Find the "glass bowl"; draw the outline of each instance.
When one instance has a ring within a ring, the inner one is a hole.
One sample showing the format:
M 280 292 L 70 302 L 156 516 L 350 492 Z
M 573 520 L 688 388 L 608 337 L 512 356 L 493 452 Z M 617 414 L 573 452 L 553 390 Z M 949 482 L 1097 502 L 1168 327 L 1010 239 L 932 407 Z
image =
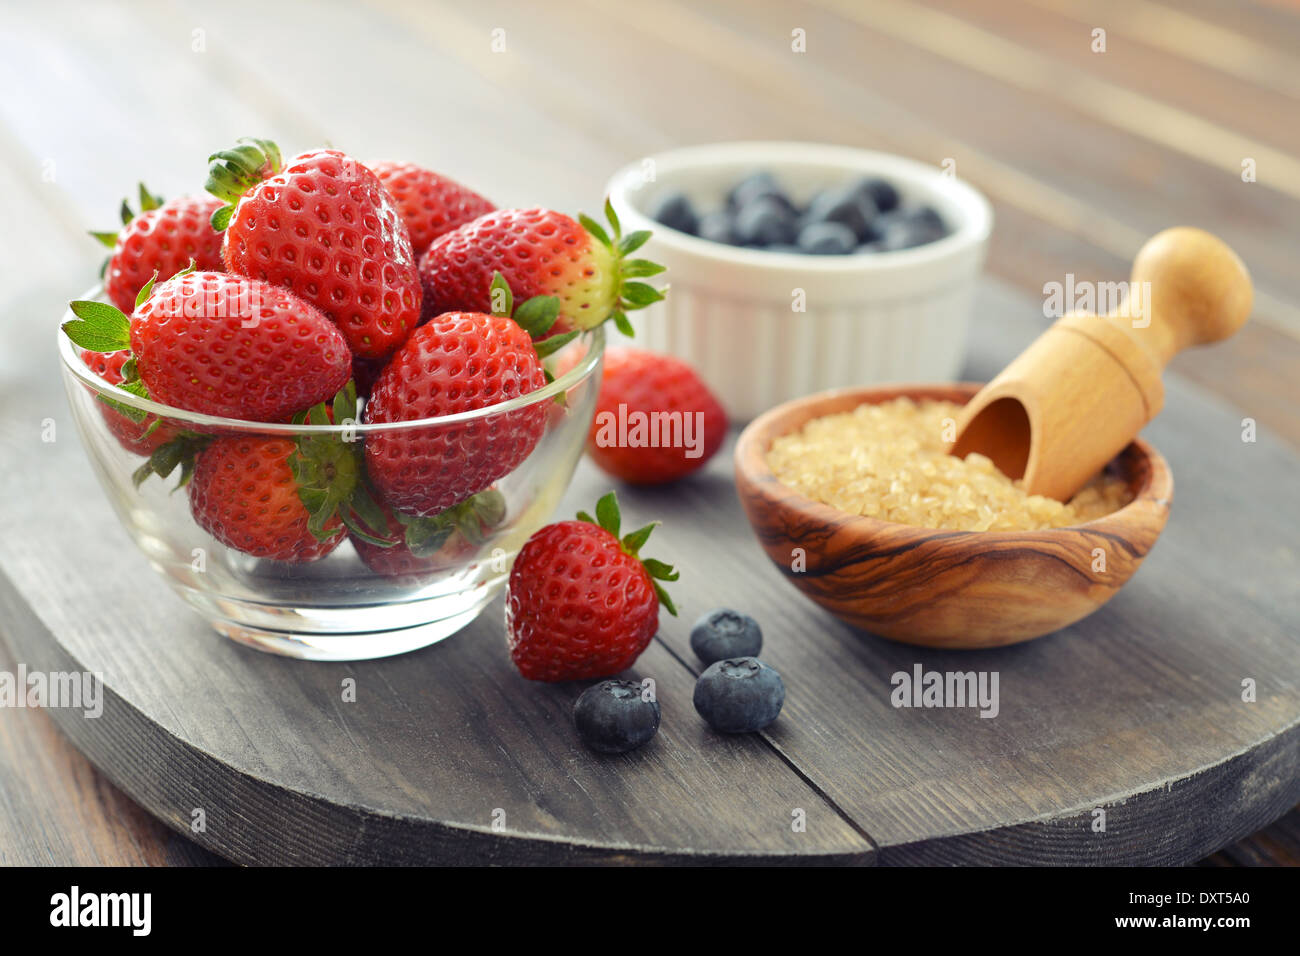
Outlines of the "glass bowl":
M 312 425 L 255 423 L 188 412 L 131 395 L 106 383 L 82 361 L 80 350 L 62 331 L 58 332 L 62 372 L 74 419 L 94 470 L 124 526 L 149 561 L 179 595 L 225 636 L 265 651 L 311 660 L 358 660 L 402 653 L 435 643 L 472 622 L 505 583 L 513 557 L 530 535 L 548 520 L 567 486 L 584 448 L 599 388 L 605 338 L 599 327 L 577 338 L 545 363 L 557 377 L 544 388 L 512 400 L 462 414 L 395 423 Z M 440 544 L 438 534 L 421 539 L 418 560 L 375 560 L 375 548 L 350 534 L 320 559 L 294 563 L 251 556 L 220 542 L 195 522 L 186 489 L 176 490 L 180 466 L 165 479 L 154 473 L 137 484 L 133 476 L 149 460 L 147 447 L 162 433 L 198 435 L 197 443 L 234 437 L 299 442 L 312 439 L 363 443 L 381 432 L 449 438 L 491 429 L 530 410 L 545 421 L 539 440 L 515 468 L 480 492 L 472 532 L 460 521 Z M 158 430 L 139 439 L 156 417 Z M 136 426 L 128 416 L 152 415 Z

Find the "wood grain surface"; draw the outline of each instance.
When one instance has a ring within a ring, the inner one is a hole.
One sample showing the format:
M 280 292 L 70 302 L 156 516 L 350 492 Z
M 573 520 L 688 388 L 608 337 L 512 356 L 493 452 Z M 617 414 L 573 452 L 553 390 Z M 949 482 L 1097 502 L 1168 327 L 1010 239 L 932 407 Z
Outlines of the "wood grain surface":
M 1263 434 L 1300 445 L 1297 380 L 1300 363 L 1300 286 L 1295 124 L 1284 121 L 1300 105 L 1300 17 L 1289 6 L 1261 3 L 1046 0 L 892 3 L 647 0 L 634 6 L 574 1 L 537 6 L 485 0 L 472 5 L 404 2 L 224 4 L 220 16 L 202 2 L 87 3 L 55 1 L 0 10 L 4 34 L 18 39 L 0 62 L 0 82 L 17 94 L 0 100 L 0 181 L 13 227 L 0 234 L 8 281 L 1 297 L 8 348 L 0 352 L 0 438 L 5 472 L 37 463 L 39 423 L 67 412 L 53 392 L 52 332 L 62 302 L 88 286 L 100 253 L 83 231 L 113 223 L 118 200 L 142 176 L 167 196 L 197 189 L 204 156 L 242 134 L 275 134 L 291 150 L 328 142 L 369 157 L 411 157 L 443 168 L 503 203 L 593 209 L 608 172 L 658 148 L 736 138 L 802 138 L 892 150 L 936 163 L 946 157 L 993 201 L 997 218 L 988 271 L 1010 285 L 989 284 L 975 322 L 973 374 L 997 371 L 977 349 L 997 332 L 996 310 L 1015 310 L 1031 327 L 1045 281 L 1119 278 L 1146 235 L 1181 222 L 1213 230 L 1241 252 L 1258 285 L 1256 312 L 1244 330 L 1220 349 L 1179 356 L 1172 369 L 1209 391 L 1188 392 L 1192 420 L 1216 415 L 1220 428 L 1254 417 Z M 52 731 L 47 714 L 16 710 L 0 717 L 0 859 L 4 862 L 198 862 L 205 857 L 192 845 L 172 856 L 163 832 Z M 1265 672 L 1249 634 L 1294 625 L 1294 544 L 1275 545 L 1279 522 L 1251 525 L 1281 584 L 1215 565 L 1223 556 L 1213 545 L 1183 581 L 1160 578 L 1161 601 L 1195 598 L 1226 634 L 1242 635 L 1235 665 Z M 1133 586 L 1149 578 L 1190 512 L 1215 537 L 1234 530 L 1218 499 L 1249 500 L 1259 462 L 1212 472 L 1204 455 L 1177 457 L 1155 428 L 1150 435 L 1171 460 L 1180 488 L 1172 526 Z M 1103 641 L 1085 667 L 1148 643 L 1157 653 L 1136 670 L 1157 683 L 1181 668 L 1202 692 L 1215 669 L 1142 618 L 1127 637 Z M 1221 864 L 1300 861 L 1295 815 L 1217 856 Z M 65 580 L 95 579 L 89 555 L 78 550 L 46 574 L 50 594 Z M 894 817 L 939 818 L 943 788 L 937 764 L 923 798 Z M 792 599 L 765 625 L 780 634 L 807 630 L 809 612 Z M 1262 755 L 1233 777 L 1248 796 L 1280 765 Z M 69 525 L 104 505 L 89 484 L 84 501 L 66 502 L 58 520 Z M 686 503 L 728 486 L 725 473 L 704 475 L 680 494 Z M 821 637 L 811 659 L 866 647 L 859 638 Z M 1168 716 L 1155 707 L 1149 758 L 1160 769 Z M 700 523 L 706 532 L 741 518 L 734 500 Z M 765 744 L 798 781 L 807 772 L 789 760 L 786 738 Z M 23 547 L 9 537 L 0 546 L 8 568 L 28 565 Z M 746 582 L 779 593 L 784 584 L 760 566 Z M 364 38 L 366 83 L 343 53 Z M 1215 847 L 1203 840 L 1165 849 L 1183 859 Z M 1208 832 L 1228 790 L 1202 800 Z M 507 54 L 487 55 L 491 30 L 506 30 Z M 788 40 L 795 27 L 808 32 L 808 53 L 795 56 Z M 854 794 L 873 783 L 902 798 L 900 780 L 844 784 Z M 1015 734 L 997 739 L 1004 764 L 1021 750 Z M 647 515 L 672 498 L 651 493 L 633 504 Z M 1259 600 L 1233 620 L 1213 617 L 1244 599 Z M 1188 504 L 1188 480 L 1206 472 L 1199 503 Z M 27 506 L 10 495 L 0 507 L 6 523 Z M 1090 52 L 1091 31 L 1107 30 L 1107 52 Z M 1241 181 L 1241 162 L 1257 160 L 1258 182 Z M 1049 729 L 1069 745 L 1071 725 L 1049 718 Z M 87 624 L 96 612 L 84 603 L 65 612 Z M 1190 607 L 1177 609 L 1179 627 L 1200 623 Z M 805 732 L 815 739 L 838 730 L 813 722 Z M 1068 777 L 1075 757 L 1046 770 Z M 124 561 L 139 561 L 118 531 Z M 1277 465 L 1277 442 L 1260 456 Z M 1232 464 L 1223 448 L 1207 460 Z M 1134 747 L 1133 731 L 1115 746 Z

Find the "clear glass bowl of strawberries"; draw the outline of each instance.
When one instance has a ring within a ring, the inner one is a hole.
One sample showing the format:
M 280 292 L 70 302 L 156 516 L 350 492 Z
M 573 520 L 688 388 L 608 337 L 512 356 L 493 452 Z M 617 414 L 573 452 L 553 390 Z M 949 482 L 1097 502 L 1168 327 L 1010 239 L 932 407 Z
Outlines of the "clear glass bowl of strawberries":
M 649 235 L 623 234 L 607 205 L 608 226 L 544 209 L 499 209 L 446 176 L 409 163 L 362 163 L 336 150 L 314 150 L 286 160 L 269 140 L 245 140 L 210 159 L 206 196 L 163 201 L 141 187 L 138 214 L 124 204 L 121 231 L 95 234 L 113 249 L 102 288 L 71 304 L 60 333 L 59 350 L 72 411 L 95 471 L 126 528 L 155 569 L 221 633 L 262 649 L 307 659 L 362 659 L 404 652 L 438 641 L 472 621 L 506 581 L 515 552 L 551 515 L 584 448 L 599 389 L 606 320 L 626 329 L 626 313 L 662 295 L 642 280 L 663 270 L 633 254 Z

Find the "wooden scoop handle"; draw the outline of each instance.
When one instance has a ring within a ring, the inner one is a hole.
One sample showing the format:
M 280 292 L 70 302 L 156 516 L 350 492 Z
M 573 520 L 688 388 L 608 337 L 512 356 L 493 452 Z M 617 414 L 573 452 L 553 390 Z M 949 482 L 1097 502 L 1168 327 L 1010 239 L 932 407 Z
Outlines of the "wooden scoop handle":
M 1121 309 L 1122 315 L 1111 314 L 1105 318 L 1121 325 L 1163 368 L 1175 354 L 1191 346 L 1210 344 L 1230 337 L 1241 327 L 1251 312 L 1253 293 L 1249 272 L 1236 254 L 1224 242 L 1204 231 L 1189 226 L 1166 229 L 1144 244 L 1134 261 L 1131 273 L 1130 301 L 1136 307 Z M 1136 308 L 1138 295 L 1141 299 L 1141 309 Z
M 1249 316 L 1253 295 L 1249 274 L 1235 253 L 1219 239 L 1197 228 L 1181 227 L 1164 230 L 1146 243 L 1134 261 L 1128 298 L 1107 315 L 1076 311 L 1064 315 L 1014 360 L 962 410 L 951 452 L 961 458 L 974 451 L 988 456 L 1008 477 L 1023 478 L 1026 491 L 1066 501 L 1129 443 L 1163 406 L 1162 372 L 1170 359 L 1185 347 L 1216 342 L 1233 334 Z

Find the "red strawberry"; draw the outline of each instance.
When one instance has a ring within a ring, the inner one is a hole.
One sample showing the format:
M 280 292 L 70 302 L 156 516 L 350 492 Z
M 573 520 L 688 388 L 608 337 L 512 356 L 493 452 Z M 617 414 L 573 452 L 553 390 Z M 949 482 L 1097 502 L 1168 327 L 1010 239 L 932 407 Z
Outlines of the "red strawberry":
M 436 238 L 496 208 L 493 203 L 457 182 L 431 170 L 406 162 L 381 161 L 368 164 L 393 198 L 408 229 L 416 257 L 421 256 Z
M 309 528 L 312 517 L 302 500 L 291 459 L 298 450 L 293 440 L 248 436 L 218 438 L 199 454 L 189 486 L 190 509 L 197 523 L 223 544 L 254 557 L 293 563 L 316 561 L 331 552 L 345 537 L 343 522 L 336 516 L 323 523 L 323 540 Z
M 495 528 L 504 520 L 506 507 L 504 498 L 497 490 L 489 489 L 434 517 L 429 518 L 407 517 L 381 505 L 388 529 L 380 537 L 389 544 L 385 548 L 354 533 L 351 540 L 362 561 L 375 573 L 392 577 L 417 577 L 454 568 L 466 561 L 483 546 Z
M 224 271 L 221 253 L 222 236 L 210 225 L 210 218 L 222 203 L 209 197 L 183 197 L 163 202 L 140 184 L 141 213 L 134 216 L 127 202 L 123 201 L 121 212 L 124 227 L 119 233 L 94 231 L 93 236 L 114 250 L 105 267 L 105 291 L 112 302 L 123 312 L 130 311 L 140 290 L 155 276 L 171 277 L 192 263 L 201 271 Z
M 606 352 L 602 384 L 586 448 L 593 461 L 607 473 L 630 483 L 651 484 L 673 481 L 700 468 L 715 454 L 725 439 L 727 428 L 726 411 L 690 365 L 675 358 L 640 349 L 614 348 Z
M 118 407 L 100 402 L 100 411 L 109 430 L 125 450 L 147 457 L 159 447 L 173 439 L 177 433 L 176 426 L 168 422 L 158 423 L 158 416 L 150 415 L 137 422 Z M 81 360 L 98 376 L 110 385 L 120 385 L 125 381 L 121 368 L 132 358 L 129 350 L 122 350 L 105 354 L 82 349 Z
M 500 272 L 518 298 L 552 294 L 561 300 L 560 328 L 589 329 L 613 317 L 621 330 L 631 334 L 625 311 L 641 308 L 663 298 L 663 294 L 645 283 L 627 280 L 661 273 L 664 268 L 646 260 L 625 258 L 649 238 L 648 230 L 623 236 L 611 205 L 605 204 L 613 236 L 585 215 L 578 221 L 560 213 L 540 208 L 502 210 L 486 214 L 435 240 L 420 262 L 426 317 L 450 310 L 489 311 L 489 283 L 494 272 Z
M 356 356 L 375 359 L 387 357 L 401 345 L 420 319 L 421 289 L 409 234 L 388 192 L 369 168 L 336 149 L 305 152 L 282 167 L 278 147 L 266 140 L 241 140 L 242 145 L 212 156 L 207 189 L 232 205 L 218 210 L 212 223 L 225 232 L 223 255 L 228 270 L 287 288 L 320 309 L 339 326 Z
M 530 333 L 510 317 L 512 301 L 507 288 L 501 313 L 453 312 L 442 314 L 418 328 L 386 366 L 372 389 L 364 410 L 367 423 L 395 422 L 456 414 L 498 404 L 544 387 L 547 379 Z M 518 466 L 533 450 L 546 428 L 547 402 L 540 401 L 509 412 L 493 414 L 450 425 L 377 432 L 367 438 L 365 450 L 367 473 L 385 504 L 401 513 L 426 517 L 436 515 L 487 488 Z
M 286 290 L 240 276 L 218 273 L 185 273 L 152 288 L 129 320 L 119 311 L 102 303 L 75 302 L 70 306 L 79 319 L 65 324 L 65 330 L 76 344 L 98 351 L 115 351 L 130 344 L 139 380 L 153 399 L 185 410 L 252 421 L 281 422 L 336 393 L 351 377 L 351 356 L 341 333 L 322 313 Z
M 612 676 L 631 666 L 657 632 L 659 602 L 675 615 L 677 611 L 658 580 L 676 580 L 678 575 L 671 567 L 653 559 L 641 560 L 637 555 L 653 529 L 653 524 L 619 539 L 620 520 L 616 498 L 611 491 L 597 505 L 599 524 L 580 512 L 578 521 L 564 521 L 546 526 L 531 536 L 518 555 L 509 578 L 506 609 L 506 626 L 511 657 L 524 678 L 547 681 L 584 680 Z

